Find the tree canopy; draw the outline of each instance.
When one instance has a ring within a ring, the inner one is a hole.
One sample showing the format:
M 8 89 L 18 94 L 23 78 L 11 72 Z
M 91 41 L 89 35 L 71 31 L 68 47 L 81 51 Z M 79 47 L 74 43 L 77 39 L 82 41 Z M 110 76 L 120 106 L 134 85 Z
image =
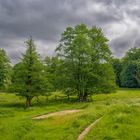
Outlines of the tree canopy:
M 140 48 L 139 48 L 133 47 L 135 48 L 131 48 L 126 54 L 122 60 L 123 64 L 123 66 L 121 74 L 121 85 L 124 87 L 131 87 L 136 88 L 140 87 L 139 82 L 140 73 L 139 72 L 140 67 L 139 63 L 140 61 Z
M 74 27 L 68 27 L 63 33 L 61 38 L 60 43 L 56 50 L 58 56 L 61 61 L 61 70 L 60 74 L 62 78 L 61 79 L 61 87 L 64 91 L 65 89 L 70 88 L 75 94 L 75 90 L 79 98 L 79 100 L 85 100 L 89 94 L 93 93 L 94 92 L 108 92 L 112 91 L 115 87 L 115 76 L 112 67 L 110 63 L 111 57 L 111 52 L 108 45 L 108 40 L 103 34 L 101 29 L 96 27 L 93 27 L 90 29 L 83 24 L 81 24 Z M 100 86 L 98 85 L 100 82 Z

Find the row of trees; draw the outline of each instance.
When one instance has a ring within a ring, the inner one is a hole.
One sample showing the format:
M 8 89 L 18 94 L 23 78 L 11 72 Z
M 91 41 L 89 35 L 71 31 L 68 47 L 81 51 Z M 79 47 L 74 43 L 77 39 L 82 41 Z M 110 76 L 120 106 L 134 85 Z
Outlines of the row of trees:
M 139 88 L 140 86 L 140 48 L 139 48 L 133 47 L 135 48 L 131 48 L 125 55 L 122 59 L 113 59 L 113 63 L 114 71 L 116 74 L 116 81 L 117 85 L 121 87 L 134 88 Z
M 22 96 L 26 98 L 26 106 L 30 106 L 33 98 L 37 96 L 50 93 L 56 91 L 61 91 L 68 96 L 72 95 L 76 95 L 80 101 L 85 101 L 90 94 L 97 93 L 108 93 L 114 91 L 116 87 L 115 80 L 115 76 L 114 71 L 112 65 L 112 59 L 111 52 L 108 45 L 108 39 L 104 35 L 101 29 L 96 27 L 88 28 L 85 24 L 81 24 L 74 27 L 68 27 L 62 34 L 59 44 L 56 49 L 56 56 L 51 57 L 47 57 L 42 61 L 36 49 L 34 42 L 32 38 L 26 41 L 27 50 L 22 56 L 19 63 L 11 67 L 10 62 L 4 50 L 0 50 L 0 90 L 8 89 L 14 92 L 18 95 Z

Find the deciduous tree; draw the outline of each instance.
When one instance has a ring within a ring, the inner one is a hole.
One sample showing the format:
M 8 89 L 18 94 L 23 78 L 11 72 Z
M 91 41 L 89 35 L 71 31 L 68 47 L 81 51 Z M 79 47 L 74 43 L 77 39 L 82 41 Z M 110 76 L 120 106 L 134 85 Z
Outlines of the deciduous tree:
M 57 47 L 56 51 L 60 60 L 61 60 L 61 70 L 60 74 L 62 78 L 61 79 L 61 88 L 65 91 L 67 91 L 67 88 L 72 90 L 73 90 L 73 93 L 77 93 L 79 100 L 86 100 L 88 95 L 98 91 L 102 92 L 106 91 L 102 89 L 108 88 L 108 92 L 110 92 L 115 86 L 114 82 L 115 80 L 113 69 L 108 70 L 109 74 L 105 72 L 108 68 L 111 67 L 110 63 L 111 55 L 111 51 L 109 50 L 108 43 L 107 45 L 108 40 L 103 34 L 101 29 L 96 27 L 92 27 L 91 29 L 87 28 L 84 24 L 81 24 L 74 27 L 68 27 L 64 32 L 62 35 L 59 46 Z M 107 83 L 109 84 L 104 84 L 108 82 L 106 81 L 111 81 Z M 109 66 L 110 67 L 106 67 L 105 65 Z

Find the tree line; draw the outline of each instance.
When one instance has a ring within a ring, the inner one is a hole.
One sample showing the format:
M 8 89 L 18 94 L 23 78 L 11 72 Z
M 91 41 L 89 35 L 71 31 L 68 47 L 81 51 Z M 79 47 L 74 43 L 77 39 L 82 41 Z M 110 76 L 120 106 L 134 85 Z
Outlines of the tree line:
M 25 43 L 27 48 L 25 53 L 23 53 L 19 62 L 13 66 L 11 65 L 10 60 L 6 53 L 3 49 L 0 49 L 0 91 L 8 91 L 16 93 L 16 95 L 22 96 L 26 98 L 26 105 L 27 107 L 31 106 L 32 99 L 41 95 L 53 94 L 53 92 L 58 91 L 62 92 L 68 96 L 75 95 L 79 101 L 86 101 L 88 97 L 95 93 L 109 93 L 115 91 L 116 87 L 116 83 L 118 86 L 131 87 L 139 87 L 140 82 L 139 77 L 140 69 L 138 68 L 140 65 L 138 61 L 140 57 L 140 49 L 134 48 L 127 52 L 125 57 L 121 59 L 112 58 L 112 54 L 108 44 L 108 40 L 103 33 L 101 29 L 95 26 L 88 28 L 85 24 L 81 24 L 74 27 L 67 27 L 65 31 L 62 33 L 61 38 L 58 45 L 55 50 L 56 54 L 55 56 L 46 56 L 44 60 L 42 60 L 36 49 L 36 46 L 33 39 L 29 38 Z
M 140 48 L 133 47 L 135 48 L 132 48 L 126 52 L 125 56 L 121 59 L 116 59 L 118 58 L 113 59 L 112 63 L 113 65 L 114 71 L 116 75 L 116 83 L 119 87 L 134 88 L 139 88 L 140 86 Z

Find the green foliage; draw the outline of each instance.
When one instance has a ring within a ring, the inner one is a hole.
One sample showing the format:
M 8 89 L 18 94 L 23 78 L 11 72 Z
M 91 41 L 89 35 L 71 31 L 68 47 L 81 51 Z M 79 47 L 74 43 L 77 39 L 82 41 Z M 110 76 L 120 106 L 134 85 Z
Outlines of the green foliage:
M 113 71 L 110 67 L 111 52 L 109 49 L 107 42 L 108 42 L 107 38 L 103 35 L 102 30 L 96 27 L 91 27 L 93 28 L 89 29 L 83 24 L 81 24 L 74 27 L 75 28 L 69 27 L 67 28 L 62 35 L 59 46 L 57 47 L 56 51 L 60 60 L 61 60 L 60 68 L 60 72 L 61 78 L 59 79 L 60 81 L 62 90 L 67 90 L 67 88 L 69 88 L 74 91 L 77 91 L 78 97 L 83 99 L 87 97 L 87 95 L 97 91 L 97 90 L 101 92 L 110 92 L 115 87 L 114 80 L 115 79 Z M 100 86 L 96 86 L 97 81 L 103 85 Z M 106 91 L 106 88 L 108 88 L 108 91 Z M 107 71 L 111 73 L 109 73 L 105 72 Z M 108 84 L 107 82 L 106 80 L 108 80 Z
M 0 49 L 0 90 L 8 90 L 9 87 L 11 83 L 11 72 L 12 66 L 11 68 L 10 60 L 6 54 L 6 52 L 2 49 Z
M 116 84 L 119 86 L 121 86 L 121 77 L 120 79 L 121 75 L 120 77 L 122 69 L 123 66 L 121 60 L 116 58 L 113 58 L 112 61 L 113 68 L 115 73 L 116 79 Z
M 114 83 L 115 83 L 114 72 L 112 66 L 109 64 L 102 64 L 100 67 L 100 68 L 97 74 L 99 75 L 96 82 L 95 83 L 96 86 L 94 87 L 97 87 L 98 90 L 97 93 L 107 93 L 114 92 L 116 89 L 117 88 Z
M 45 76 L 47 79 L 49 88 L 48 86 L 48 88 L 50 92 L 54 91 L 53 92 L 57 90 L 59 86 L 58 87 L 59 83 L 57 81 L 58 73 L 57 75 L 58 68 L 60 61 L 59 62 L 58 57 L 54 56 L 53 57 L 49 57 L 47 56 L 44 61 L 44 64 Z
M 121 82 L 123 87 L 131 87 L 131 88 L 135 87 L 139 87 L 139 85 L 137 81 L 134 77 L 133 75 L 137 74 L 136 73 L 136 65 L 135 61 L 130 61 L 130 62 L 124 65 L 123 68 L 122 72 L 121 73 Z
M 140 88 L 140 61 L 136 61 L 135 64 L 136 65 L 135 74 L 133 74 L 133 76 L 136 80 Z
M 139 73 L 140 65 L 139 63 L 140 59 L 140 48 L 133 48 L 128 51 L 123 59 L 123 68 L 121 74 L 121 82 L 123 87 L 140 87 L 140 83 L 139 85 L 140 81 L 139 79 L 140 77 L 140 71 Z
M 123 59 L 123 61 L 127 63 L 127 62 L 131 61 L 140 60 L 140 48 L 133 47 L 135 48 L 132 48 L 128 51 Z
M 42 61 L 41 63 L 40 56 L 37 54 L 36 49 L 34 43 L 32 39 L 28 39 L 30 40 L 26 41 L 27 49 L 25 53 L 22 57 L 21 62 L 15 65 L 13 69 L 13 77 L 12 79 L 14 91 L 18 93 L 21 96 L 26 97 L 27 100 L 26 105 L 29 106 L 31 105 L 31 99 L 36 96 L 38 96 L 46 92 L 47 85 L 47 81 L 45 77 L 44 71 L 44 67 Z

